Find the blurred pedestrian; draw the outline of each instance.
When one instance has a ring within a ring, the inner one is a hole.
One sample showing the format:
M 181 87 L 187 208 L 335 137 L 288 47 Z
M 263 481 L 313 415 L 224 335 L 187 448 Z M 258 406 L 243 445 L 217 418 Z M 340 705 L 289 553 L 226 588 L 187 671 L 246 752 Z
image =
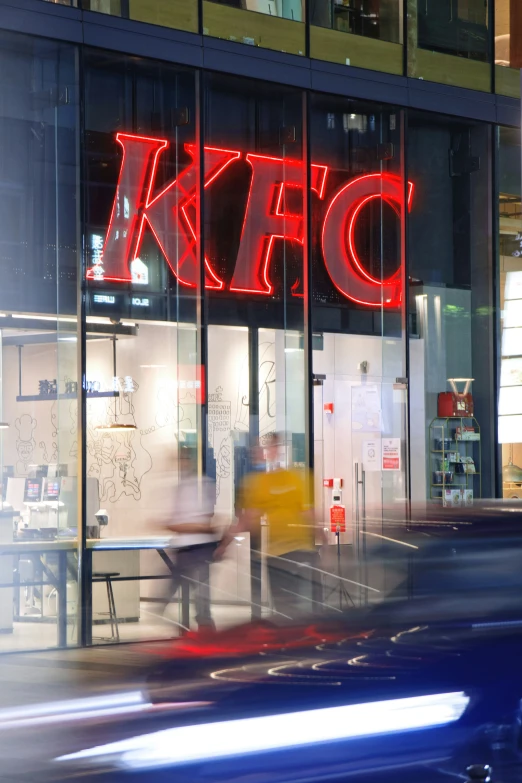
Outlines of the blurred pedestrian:
M 172 471 L 169 479 L 162 479 L 169 482 L 167 486 L 168 500 L 162 510 L 165 527 L 175 535 L 172 543 L 173 565 L 169 602 L 173 600 L 177 592 L 185 583 L 187 594 L 190 589 L 194 595 L 196 613 L 195 617 L 198 628 L 215 629 L 211 613 L 211 606 L 209 580 L 209 570 L 221 535 L 213 527 L 214 510 L 216 499 L 216 482 L 206 476 L 198 477 L 196 449 L 181 446 L 179 450 L 178 483 L 174 486 Z M 184 620 L 186 625 L 188 618 L 185 606 Z
M 284 439 L 279 433 L 272 433 L 264 440 L 264 459 L 261 458 L 261 451 L 257 446 L 253 451 L 254 469 L 244 477 L 240 487 L 238 501 L 238 525 L 223 541 L 220 551 L 224 549 L 234 535 L 241 531 L 249 531 L 251 538 L 251 547 L 258 560 L 261 553 L 262 523 L 264 518 L 267 531 L 266 555 L 272 603 L 276 612 L 292 620 L 304 612 L 310 612 L 322 603 L 321 584 L 317 570 L 318 562 L 315 518 L 310 500 L 311 488 L 311 478 L 305 470 L 289 469 L 282 465 Z

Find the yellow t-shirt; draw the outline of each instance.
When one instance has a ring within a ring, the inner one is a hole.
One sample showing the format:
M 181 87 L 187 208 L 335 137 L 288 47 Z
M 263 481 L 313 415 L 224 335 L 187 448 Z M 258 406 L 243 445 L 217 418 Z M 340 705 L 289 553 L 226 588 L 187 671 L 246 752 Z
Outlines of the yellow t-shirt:
M 246 475 L 240 491 L 239 509 L 254 510 L 266 517 L 268 528 L 268 555 L 281 556 L 294 550 L 315 551 L 315 533 L 312 520 L 306 518 L 305 512 L 310 508 L 307 477 L 304 471 L 282 469 L 269 472 L 257 472 Z M 259 548 L 259 536 L 254 533 L 252 544 L 254 548 Z

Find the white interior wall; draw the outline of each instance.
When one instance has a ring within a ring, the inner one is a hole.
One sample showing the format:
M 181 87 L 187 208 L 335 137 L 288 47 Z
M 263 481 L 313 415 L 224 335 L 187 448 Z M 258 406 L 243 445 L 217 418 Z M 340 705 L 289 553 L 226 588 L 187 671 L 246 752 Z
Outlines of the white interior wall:
M 30 471 L 30 466 L 53 463 L 64 463 L 68 465 L 69 475 L 76 476 L 77 444 L 77 400 L 50 401 L 45 399 L 27 402 L 18 402 L 19 358 L 17 346 L 3 345 L 3 404 L 2 419 L 10 424 L 9 429 L 0 431 L 0 440 L 3 465 L 14 465 L 15 476 L 27 476 Z M 39 395 L 39 380 L 58 381 L 63 392 L 66 380 L 76 380 L 76 342 L 55 343 L 26 345 L 22 349 L 22 392 L 24 396 Z

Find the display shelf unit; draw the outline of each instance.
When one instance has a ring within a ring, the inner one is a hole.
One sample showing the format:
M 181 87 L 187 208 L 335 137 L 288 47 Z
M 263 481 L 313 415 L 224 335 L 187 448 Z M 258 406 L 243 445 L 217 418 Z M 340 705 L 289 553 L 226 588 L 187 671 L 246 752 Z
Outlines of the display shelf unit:
M 474 499 L 481 497 L 482 492 L 481 469 L 481 450 L 480 427 L 475 417 L 452 417 L 444 418 L 436 417 L 431 423 L 429 429 L 430 457 L 430 499 L 444 502 L 446 489 L 472 490 Z M 457 438 L 457 431 L 459 427 L 462 433 L 466 428 L 472 428 L 478 438 L 471 440 Z M 457 472 L 457 466 L 462 466 L 462 472 Z M 435 481 L 436 477 L 440 477 L 440 481 Z M 436 447 L 440 444 L 441 448 Z

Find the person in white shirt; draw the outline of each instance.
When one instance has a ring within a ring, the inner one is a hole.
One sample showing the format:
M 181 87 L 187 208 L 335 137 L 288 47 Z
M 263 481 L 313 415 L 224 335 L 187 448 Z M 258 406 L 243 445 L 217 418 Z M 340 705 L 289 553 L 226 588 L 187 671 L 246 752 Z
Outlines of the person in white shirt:
M 209 569 L 220 537 L 213 527 L 212 523 L 216 498 L 216 486 L 214 481 L 206 476 L 198 477 L 195 450 L 180 446 L 178 484 L 174 484 L 175 473 L 171 470 L 163 478 L 163 501 L 160 505 L 164 526 L 174 534 L 172 543 L 175 565 L 173 570 L 169 601 L 173 599 L 185 578 L 195 597 L 197 628 L 215 628 L 212 618 L 209 585 Z

